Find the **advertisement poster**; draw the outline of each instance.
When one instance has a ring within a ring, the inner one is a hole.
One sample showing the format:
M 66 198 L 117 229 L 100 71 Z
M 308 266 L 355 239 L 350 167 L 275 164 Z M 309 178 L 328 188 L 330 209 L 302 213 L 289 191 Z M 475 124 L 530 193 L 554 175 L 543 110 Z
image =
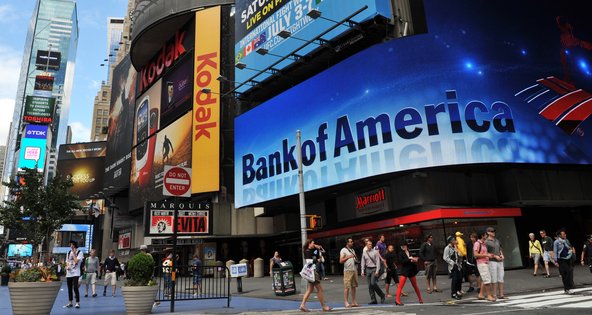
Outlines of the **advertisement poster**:
M 175 211 L 177 211 L 178 220 L 177 223 L 177 233 L 180 235 L 204 235 L 211 234 L 211 214 L 212 204 L 208 202 L 160 202 L 148 201 L 146 204 L 146 219 L 145 217 L 146 226 L 145 230 L 146 232 L 145 236 L 157 236 L 170 235 L 174 233 L 174 219 Z
M 298 193 L 296 150 L 303 151 L 304 189 L 308 191 L 383 174 L 429 167 L 484 163 L 588 164 L 592 161 L 592 76 L 592 27 L 583 2 L 546 2 L 544 6 L 535 1 L 462 2 L 425 0 L 425 7 L 429 33 L 388 41 L 368 48 L 242 115 L 235 119 L 235 203 L 238 208 Z M 296 130 L 302 131 L 302 148 L 296 148 Z M 500 15 L 504 31 L 500 31 Z
M 118 250 L 130 249 L 131 247 L 131 238 L 132 234 L 131 229 L 127 228 L 129 229 L 122 229 L 119 231 L 118 240 Z
M 162 189 L 164 165 L 187 167 L 191 167 L 191 139 L 192 113 L 190 111 L 182 117 L 178 119 L 167 127 L 143 142 L 142 148 L 146 148 L 146 152 L 142 153 L 140 146 L 136 147 L 132 152 L 132 169 L 130 181 L 130 209 L 135 209 L 143 207 L 144 201 L 150 199 L 155 200 L 162 197 Z
M 191 100 L 193 93 L 193 75 L 192 71 L 193 67 L 193 56 L 190 54 L 183 57 L 179 63 L 164 76 L 161 84 L 162 88 L 160 112 L 160 128 L 164 128 L 180 116 L 184 114 L 191 109 Z
M 57 167 L 57 173 L 66 178 L 71 178 L 73 182 L 73 186 L 69 190 L 70 193 L 78 197 L 78 199 L 87 199 L 101 191 L 103 187 L 104 167 L 104 158 L 82 158 L 80 159 L 58 160 Z
M 103 141 L 99 142 L 78 143 L 72 144 L 63 144 L 59 146 L 58 160 L 73 159 L 79 159 L 101 157 L 105 157 L 106 153 L 106 149 L 107 143 Z
M 145 93 L 136 100 L 135 120 L 134 127 L 133 146 L 140 146 L 140 152 L 136 152 L 139 154 L 147 149 L 144 147 L 143 141 L 157 132 L 159 128 L 161 96 L 162 80 L 159 80 Z
M 135 94 L 136 88 L 137 74 L 131 63 L 129 56 L 126 56 L 114 69 L 111 97 L 107 149 L 107 155 L 105 163 L 105 176 L 104 187 L 126 187 L 129 183 L 131 157 L 132 139 L 134 127 Z

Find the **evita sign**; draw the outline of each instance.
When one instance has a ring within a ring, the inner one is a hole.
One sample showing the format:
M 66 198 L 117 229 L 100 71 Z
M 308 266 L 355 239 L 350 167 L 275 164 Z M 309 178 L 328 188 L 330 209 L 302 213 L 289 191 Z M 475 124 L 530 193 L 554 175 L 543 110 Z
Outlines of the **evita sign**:
M 146 203 L 145 236 L 163 236 L 172 235 L 175 231 L 175 212 L 177 217 L 177 222 L 176 227 L 178 235 L 207 235 L 211 234 L 211 227 L 210 229 L 212 202 L 163 201 L 149 201 Z

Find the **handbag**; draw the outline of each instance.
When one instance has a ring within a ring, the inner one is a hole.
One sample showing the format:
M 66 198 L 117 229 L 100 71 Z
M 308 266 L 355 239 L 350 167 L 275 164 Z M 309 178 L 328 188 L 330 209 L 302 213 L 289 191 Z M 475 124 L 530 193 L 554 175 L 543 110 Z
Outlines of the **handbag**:
M 300 273 L 301 277 L 305 279 L 309 282 L 313 283 L 316 281 L 315 278 L 315 265 L 311 263 L 308 263 L 304 265 Z

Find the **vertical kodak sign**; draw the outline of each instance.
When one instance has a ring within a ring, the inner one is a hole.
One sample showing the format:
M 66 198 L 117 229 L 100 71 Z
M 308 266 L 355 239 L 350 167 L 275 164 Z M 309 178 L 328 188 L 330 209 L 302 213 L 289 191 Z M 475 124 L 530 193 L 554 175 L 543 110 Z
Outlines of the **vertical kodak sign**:
M 220 48 L 221 8 L 217 6 L 196 12 L 194 79 L 193 122 L 192 139 L 193 143 L 192 154 L 192 173 L 194 180 L 192 184 L 192 193 L 219 191 L 220 127 L 220 83 L 217 79 L 220 74 Z M 208 93 L 203 92 L 206 88 Z

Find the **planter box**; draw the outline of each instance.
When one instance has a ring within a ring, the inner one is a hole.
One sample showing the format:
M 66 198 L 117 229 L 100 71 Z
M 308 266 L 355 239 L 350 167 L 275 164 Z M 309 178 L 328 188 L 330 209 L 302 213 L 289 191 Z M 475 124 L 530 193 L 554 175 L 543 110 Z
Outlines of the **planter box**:
M 12 305 L 12 310 L 14 315 L 50 314 L 57 296 L 62 284 L 59 280 L 52 282 L 9 282 L 8 286 L 10 294 L 10 298 Z
M 153 305 L 158 288 L 155 284 L 154 286 L 123 286 L 121 290 L 123 295 L 126 308 L 126 313 L 129 315 L 143 314 L 147 314 L 151 313 Z

